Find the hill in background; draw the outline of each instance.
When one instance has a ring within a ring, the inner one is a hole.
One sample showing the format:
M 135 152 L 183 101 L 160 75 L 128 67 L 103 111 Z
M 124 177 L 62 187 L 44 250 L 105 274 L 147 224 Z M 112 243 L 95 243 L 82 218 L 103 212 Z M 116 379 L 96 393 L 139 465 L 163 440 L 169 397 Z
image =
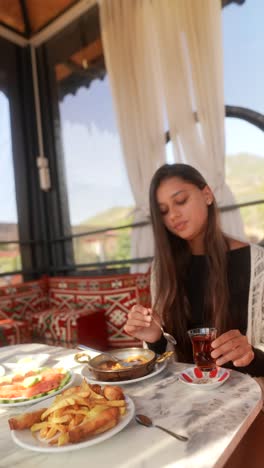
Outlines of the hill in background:
M 249 202 L 250 201 L 264 200 L 264 157 L 254 155 L 245 153 L 241 153 L 233 156 L 227 156 L 226 163 L 226 179 L 235 196 L 237 203 Z M 242 216 L 247 237 L 253 242 L 258 242 L 264 240 L 264 203 L 239 209 Z
M 264 157 L 254 155 L 246 153 L 240 153 L 236 155 L 228 155 L 226 159 L 226 176 L 227 182 L 236 197 L 237 202 L 241 202 L 260 199 L 264 199 Z
M 93 217 L 86 220 L 81 223 L 81 225 L 85 225 L 91 227 L 95 227 L 112 226 L 112 227 L 130 224 L 132 221 L 133 216 L 132 212 L 134 207 L 114 207 L 103 212 L 99 213 Z
M 253 200 L 264 199 L 264 157 L 259 156 L 247 153 L 241 153 L 234 155 L 227 155 L 226 162 L 226 174 L 227 182 L 233 192 L 238 203 Z M 112 227 L 124 225 L 132 223 L 133 217 L 133 207 L 115 207 L 111 208 L 83 221 L 78 227 L 92 229 L 98 227 Z

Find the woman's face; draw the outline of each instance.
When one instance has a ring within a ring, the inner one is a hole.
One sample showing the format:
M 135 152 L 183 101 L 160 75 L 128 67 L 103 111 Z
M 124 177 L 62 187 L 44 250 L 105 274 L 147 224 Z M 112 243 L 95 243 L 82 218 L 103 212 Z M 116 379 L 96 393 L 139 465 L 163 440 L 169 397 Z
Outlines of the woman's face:
M 208 206 L 213 202 L 213 195 L 209 187 L 205 186 L 202 190 L 192 184 L 177 177 L 172 177 L 161 182 L 157 190 L 156 195 L 157 200 L 164 223 L 168 230 L 174 234 L 189 242 L 194 241 L 196 238 L 203 237 L 207 224 L 208 214 Z

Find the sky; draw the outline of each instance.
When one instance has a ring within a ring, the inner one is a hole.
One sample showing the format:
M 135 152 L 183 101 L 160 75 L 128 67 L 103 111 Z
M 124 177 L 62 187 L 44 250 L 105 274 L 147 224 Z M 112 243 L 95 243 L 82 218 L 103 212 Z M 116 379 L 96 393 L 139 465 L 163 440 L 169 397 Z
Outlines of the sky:
M 133 206 L 133 198 L 126 173 L 115 120 L 108 79 L 106 77 L 103 81 L 97 80 L 92 83 L 89 89 L 82 88 L 73 96 L 68 94 L 60 104 L 60 110 L 67 182 L 69 194 L 71 224 L 80 223 L 92 216 L 113 206 Z M 264 75 L 264 30 L 263 26 L 264 10 L 264 0 L 247 0 L 243 6 L 231 5 L 223 9 L 222 17 L 223 25 L 225 104 L 243 106 L 264 113 L 264 95 L 263 91 Z M 15 203 L 13 169 L 11 161 L 11 147 L 8 100 L 0 90 L 0 170 L 3 175 L 0 187 L 0 222 L 17 222 L 17 217 Z M 244 121 L 228 118 L 226 122 L 226 154 L 235 154 L 242 151 L 264 156 L 264 133 Z

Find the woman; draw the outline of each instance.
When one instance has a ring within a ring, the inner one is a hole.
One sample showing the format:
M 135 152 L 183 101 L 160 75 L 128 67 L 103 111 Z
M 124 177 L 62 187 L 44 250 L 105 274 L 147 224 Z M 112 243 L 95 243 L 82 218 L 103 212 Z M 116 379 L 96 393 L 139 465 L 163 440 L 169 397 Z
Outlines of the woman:
M 212 344 L 213 350 L 211 354 L 218 366 L 234 367 L 253 376 L 264 376 L 264 352 L 259 348 L 264 347 L 264 284 L 264 249 L 230 238 L 223 233 L 219 225 L 218 212 L 213 193 L 201 174 L 191 166 L 183 164 L 165 165 L 158 169 L 153 177 L 150 188 L 150 207 L 155 243 L 155 253 L 152 271 L 152 310 L 135 304 L 129 314 L 125 329 L 128 334 L 147 342 L 150 348 L 160 353 L 166 349 L 166 343 L 155 320 L 163 324 L 166 330 L 177 339 L 176 352 L 181 362 L 192 362 L 192 350 L 187 330 L 201 326 L 217 326 L 218 336 Z

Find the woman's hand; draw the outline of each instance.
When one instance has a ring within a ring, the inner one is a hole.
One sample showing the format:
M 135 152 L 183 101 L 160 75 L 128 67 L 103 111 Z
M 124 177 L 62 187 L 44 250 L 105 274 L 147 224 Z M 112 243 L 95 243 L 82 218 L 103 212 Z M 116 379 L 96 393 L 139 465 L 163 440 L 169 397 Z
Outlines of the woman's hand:
M 247 337 L 241 334 L 239 330 L 231 330 L 221 335 L 212 342 L 212 348 L 215 349 L 211 352 L 211 356 L 216 360 L 216 366 L 221 366 L 225 364 L 231 360 L 236 367 L 243 367 L 249 365 L 254 358 L 254 353 L 252 347 L 249 343 Z
M 161 335 L 161 331 L 158 326 L 152 319 L 152 317 L 154 314 L 152 310 L 144 307 L 140 305 L 134 305 L 130 311 L 128 315 L 128 319 L 124 329 L 128 334 L 143 341 L 146 341 L 151 343 L 155 342 L 160 339 Z M 157 314 L 155 314 L 155 319 L 160 324 L 160 320 Z

